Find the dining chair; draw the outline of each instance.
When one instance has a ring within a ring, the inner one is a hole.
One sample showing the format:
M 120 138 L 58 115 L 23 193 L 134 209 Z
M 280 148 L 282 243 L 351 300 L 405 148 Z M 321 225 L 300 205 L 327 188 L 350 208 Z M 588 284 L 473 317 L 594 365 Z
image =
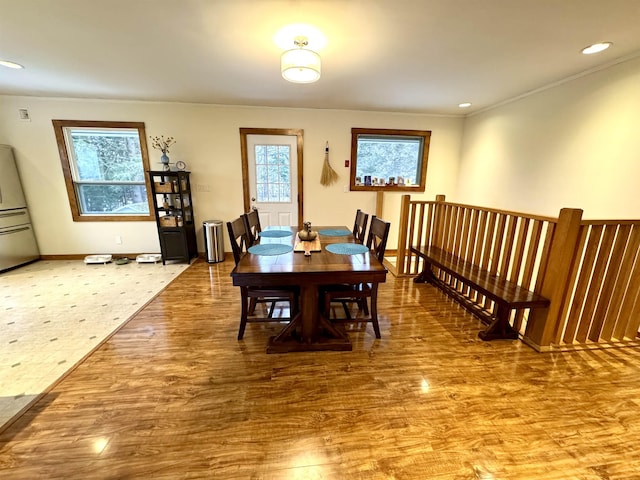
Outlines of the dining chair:
M 280 288 L 263 288 L 256 286 L 254 287 L 241 287 L 241 313 L 240 324 L 237 339 L 242 340 L 247 323 L 268 322 L 281 322 L 290 320 L 298 313 L 298 300 L 299 292 L 296 286 L 284 286 Z M 235 264 L 239 263 L 249 247 L 249 239 L 244 216 L 241 216 L 237 219 L 227 223 L 227 226 Z M 272 317 L 277 302 L 289 302 L 290 317 Z M 257 303 L 271 303 L 267 317 L 252 317 Z
M 378 283 L 361 283 L 354 285 L 345 284 L 329 285 L 323 288 L 324 303 L 323 308 L 325 315 L 333 322 L 372 322 L 376 338 L 381 338 L 377 314 L 377 301 Z M 374 256 L 382 263 L 383 261 L 390 227 L 390 223 L 380 219 L 374 215 L 371 219 L 369 234 L 366 245 Z M 331 302 L 338 302 L 342 304 L 347 318 L 331 318 Z M 357 303 L 358 307 L 368 317 L 360 318 L 352 318 L 347 305 L 349 303 Z M 368 298 L 370 303 L 370 309 L 367 305 Z
M 260 241 L 261 226 L 258 211 L 255 207 L 254 209 L 249 212 L 242 215 L 244 220 L 249 242 L 248 247 L 252 246 Z
M 358 243 L 363 244 L 365 240 L 365 234 L 369 215 L 363 212 L 359 209 L 357 209 L 353 229 L 353 235 Z
M 261 225 L 258 210 L 254 207 L 251 211 L 241 215 L 244 221 L 247 234 L 247 249 L 254 245 L 258 244 L 260 241 Z M 257 303 L 259 303 L 257 298 L 250 298 L 249 311 L 251 315 L 254 311 Z M 275 307 L 275 303 L 272 303 L 269 316 L 271 316 Z

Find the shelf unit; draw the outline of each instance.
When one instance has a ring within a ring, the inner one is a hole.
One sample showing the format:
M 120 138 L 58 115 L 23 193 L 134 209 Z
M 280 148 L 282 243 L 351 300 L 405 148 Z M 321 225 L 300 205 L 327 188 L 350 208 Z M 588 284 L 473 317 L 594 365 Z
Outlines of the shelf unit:
M 163 263 L 169 260 L 190 262 L 192 258 L 198 257 L 190 181 L 190 172 L 182 171 L 148 171 L 150 181 L 153 204 Z

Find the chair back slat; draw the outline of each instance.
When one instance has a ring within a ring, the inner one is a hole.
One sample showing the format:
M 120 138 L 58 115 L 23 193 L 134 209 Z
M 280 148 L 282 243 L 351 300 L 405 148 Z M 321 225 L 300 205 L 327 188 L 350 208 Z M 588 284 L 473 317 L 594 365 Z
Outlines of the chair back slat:
M 232 221 L 227 223 L 228 231 L 234 259 L 236 265 L 238 264 L 249 245 L 249 241 L 245 224 L 245 220 L 242 216 Z
M 356 213 L 353 229 L 353 235 L 357 242 L 363 244 L 365 240 L 365 233 L 367 225 L 369 215 L 365 213 L 358 209 Z
M 374 215 L 371 219 L 368 239 L 367 242 L 367 246 L 381 263 L 383 261 L 390 228 L 390 223 L 380 219 Z
M 259 242 L 260 238 L 261 226 L 259 217 L 258 210 L 254 208 L 251 212 L 246 213 L 242 216 L 244 220 L 247 234 L 248 244 L 248 248 Z

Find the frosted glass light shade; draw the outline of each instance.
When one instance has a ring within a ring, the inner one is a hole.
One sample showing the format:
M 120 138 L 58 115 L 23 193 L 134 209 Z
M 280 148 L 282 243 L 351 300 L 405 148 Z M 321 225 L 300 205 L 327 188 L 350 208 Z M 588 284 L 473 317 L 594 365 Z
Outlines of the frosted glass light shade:
M 283 78 L 291 82 L 298 83 L 311 83 L 316 81 L 320 78 L 321 72 L 321 61 L 320 57 L 316 52 L 302 48 L 296 48 L 284 52 L 281 57 L 281 70 Z

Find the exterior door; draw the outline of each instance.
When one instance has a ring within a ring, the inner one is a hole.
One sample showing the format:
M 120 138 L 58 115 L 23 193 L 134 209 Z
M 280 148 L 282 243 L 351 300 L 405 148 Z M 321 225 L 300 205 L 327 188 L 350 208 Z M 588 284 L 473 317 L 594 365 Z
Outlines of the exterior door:
M 294 135 L 269 135 L 251 134 L 246 137 L 247 144 L 248 180 L 250 203 L 250 208 L 257 208 L 259 213 L 260 221 L 263 228 L 267 226 L 289 226 L 298 224 L 298 168 L 297 147 L 298 137 Z

